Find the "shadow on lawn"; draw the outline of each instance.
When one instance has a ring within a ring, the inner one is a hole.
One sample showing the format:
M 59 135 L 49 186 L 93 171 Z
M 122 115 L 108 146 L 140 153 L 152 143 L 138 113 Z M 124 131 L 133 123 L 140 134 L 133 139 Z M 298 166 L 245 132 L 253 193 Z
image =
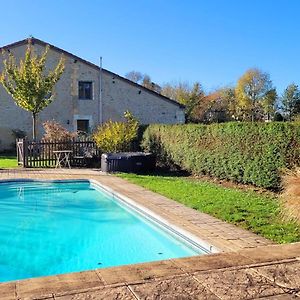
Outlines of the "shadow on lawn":
M 165 168 L 160 167 L 156 167 L 155 170 L 146 172 L 137 172 L 136 174 L 140 175 L 151 176 L 170 177 L 187 177 L 191 176 L 191 173 L 188 172 L 183 170 L 172 170 Z

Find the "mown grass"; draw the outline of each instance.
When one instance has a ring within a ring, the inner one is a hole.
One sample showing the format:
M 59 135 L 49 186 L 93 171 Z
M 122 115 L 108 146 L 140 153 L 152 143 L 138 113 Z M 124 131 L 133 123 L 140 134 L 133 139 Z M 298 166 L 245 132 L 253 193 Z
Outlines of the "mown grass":
M 177 201 L 185 205 L 251 231 L 279 243 L 287 243 L 300 241 L 300 226 L 290 221 L 284 221 L 281 216 L 281 206 L 277 197 L 269 195 L 261 194 L 251 190 L 243 190 L 236 188 L 228 188 L 209 182 L 187 177 L 178 177 L 150 175 L 120 174 L 118 176 L 141 186 Z
M 16 156 L 14 155 L 0 155 L 0 169 L 7 168 L 16 168 L 18 166 Z

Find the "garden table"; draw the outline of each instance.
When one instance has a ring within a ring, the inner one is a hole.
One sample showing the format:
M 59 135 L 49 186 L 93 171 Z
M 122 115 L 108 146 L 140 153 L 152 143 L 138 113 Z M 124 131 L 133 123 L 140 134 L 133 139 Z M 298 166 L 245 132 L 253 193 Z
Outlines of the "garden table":
M 56 164 L 55 168 L 62 168 L 63 166 L 66 167 L 71 168 L 70 163 L 70 156 L 73 151 L 71 150 L 57 150 L 52 152 L 56 155 Z

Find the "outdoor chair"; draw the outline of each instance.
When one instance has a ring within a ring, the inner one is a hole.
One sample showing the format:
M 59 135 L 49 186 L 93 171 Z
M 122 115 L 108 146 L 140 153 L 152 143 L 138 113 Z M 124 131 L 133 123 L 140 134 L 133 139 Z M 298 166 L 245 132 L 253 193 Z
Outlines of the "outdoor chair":
M 80 147 L 72 157 L 72 165 L 74 165 L 80 167 L 85 167 L 89 166 L 89 160 L 93 159 L 95 156 L 95 151 L 93 148 L 89 147 Z

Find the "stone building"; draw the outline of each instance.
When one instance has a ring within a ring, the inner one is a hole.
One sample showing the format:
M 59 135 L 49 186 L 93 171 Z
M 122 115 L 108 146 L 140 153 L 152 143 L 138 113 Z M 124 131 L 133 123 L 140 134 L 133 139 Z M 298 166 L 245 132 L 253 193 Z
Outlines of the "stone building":
M 55 89 L 55 100 L 38 115 L 38 136 L 42 137 L 42 123 L 47 120 L 55 120 L 70 131 L 86 131 L 90 130 L 99 124 L 108 120 L 122 120 L 124 111 L 129 110 L 137 118 L 141 124 L 160 123 L 172 124 L 185 122 L 184 107 L 176 102 L 108 70 L 102 69 L 98 66 L 57 47 L 50 45 L 47 62 L 49 68 L 55 67 L 63 53 L 65 60 L 65 70 Z M 4 89 L 0 85 L 0 150 L 8 149 L 15 140 L 11 130 L 20 130 L 25 131 L 30 139 L 32 132 L 32 118 L 30 113 L 18 107 Z M 0 48 L 1 51 L 12 52 L 16 58 L 23 58 L 29 41 L 26 39 Z M 42 53 L 47 43 L 31 37 L 31 43 L 37 53 Z M 3 68 L 2 55 L 0 61 L 0 72 Z M 100 85 L 102 88 L 100 93 Z

